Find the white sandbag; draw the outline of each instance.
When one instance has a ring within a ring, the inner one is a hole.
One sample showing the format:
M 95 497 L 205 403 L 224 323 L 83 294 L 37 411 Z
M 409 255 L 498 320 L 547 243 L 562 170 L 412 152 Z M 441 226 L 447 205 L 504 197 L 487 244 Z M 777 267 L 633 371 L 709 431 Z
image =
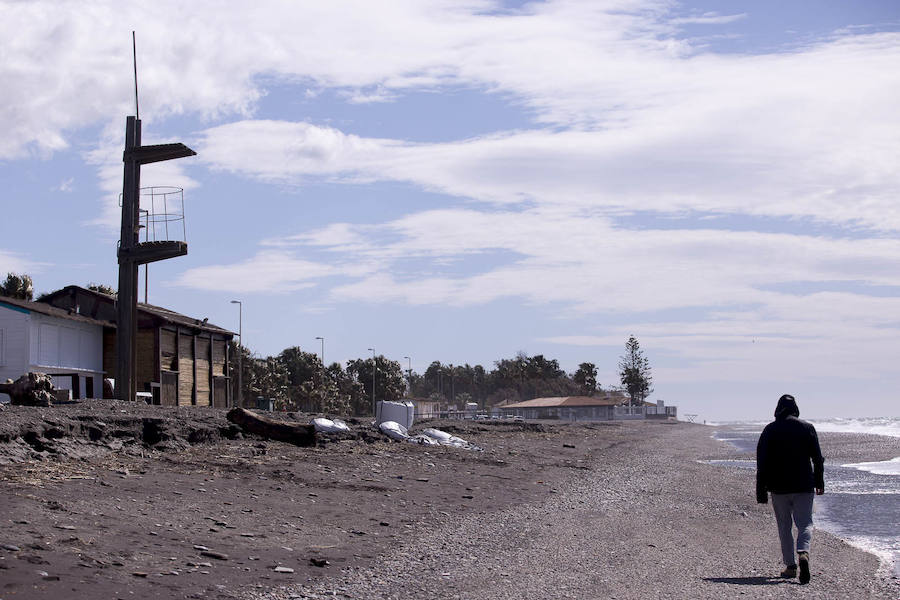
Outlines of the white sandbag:
M 452 436 L 448 433 L 437 429 L 432 428 L 428 428 L 423 431 L 423 434 L 441 442 L 448 442 Z
M 481 448 L 463 439 L 440 430 L 432 428 L 428 428 L 423 431 L 423 435 L 435 440 L 442 445 L 447 445 L 472 450 L 481 450 Z
M 349 426 L 343 421 L 338 419 L 318 418 L 314 418 L 311 422 L 317 432 L 329 433 L 344 432 L 349 432 L 350 430 Z
M 418 434 L 420 435 L 410 436 L 406 441 L 426 446 L 439 446 L 440 442 L 433 438 L 426 435 Z
M 376 403 L 376 423 L 381 423 L 391 421 L 396 422 L 404 426 L 408 430 L 413 425 L 414 417 L 414 405 L 408 401 L 397 402 L 391 401 L 380 401 Z
M 406 441 L 409 437 L 407 428 L 397 422 L 391 421 L 386 421 L 379 424 L 379 430 L 392 439 L 400 441 Z

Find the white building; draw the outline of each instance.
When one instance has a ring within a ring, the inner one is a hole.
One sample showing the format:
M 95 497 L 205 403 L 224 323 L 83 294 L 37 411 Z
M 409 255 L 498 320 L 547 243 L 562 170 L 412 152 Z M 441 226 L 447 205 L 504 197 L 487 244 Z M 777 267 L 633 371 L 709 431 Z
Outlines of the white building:
M 102 396 L 103 362 L 103 335 L 104 323 L 72 311 L 56 308 L 44 303 L 27 301 L 0 296 L 0 381 L 13 380 L 29 372 L 41 372 L 52 376 L 54 386 L 58 389 L 70 390 L 73 398 L 98 397 Z M 8 395 L 0 393 L 0 402 L 9 402 Z

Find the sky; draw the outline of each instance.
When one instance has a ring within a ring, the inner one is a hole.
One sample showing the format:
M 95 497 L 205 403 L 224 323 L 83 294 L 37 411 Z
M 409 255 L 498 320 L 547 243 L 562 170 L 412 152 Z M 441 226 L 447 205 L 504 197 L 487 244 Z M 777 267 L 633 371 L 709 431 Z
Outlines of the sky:
M 132 32 L 136 35 L 139 107 L 144 143 L 184 142 L 197 156 L 143 167 L 141 185 L 181 187 L 184 218 L 154 235 L 188 241 L 188 255 L 148 266 L 148 301 L 241 332 L 246 346 L 263 357 L 293 346 L 325 354 L 326 363 L 382 354 L 422 373 L 430 362 L 484 364 L 522 352 L 556 358 L 568 373 L 587 360 L 597 365 L 602 386 L 617 385 L 617 364 L 629 335 L 636 336 L 653 369 L 653 396 L 700 420 L 765 419 L 783 392 L 796 396 L 803 417 L 900 416 L 900 109 L 900 4 L 893 0 L 747 1 L 610 0 L 523 2 L 446 0 L 217 3 L 0 2 L 0 277 L 10 271 L 31 274 L 37 293 L 94 282 L 116 287 L 125 117 L 135 114 Z

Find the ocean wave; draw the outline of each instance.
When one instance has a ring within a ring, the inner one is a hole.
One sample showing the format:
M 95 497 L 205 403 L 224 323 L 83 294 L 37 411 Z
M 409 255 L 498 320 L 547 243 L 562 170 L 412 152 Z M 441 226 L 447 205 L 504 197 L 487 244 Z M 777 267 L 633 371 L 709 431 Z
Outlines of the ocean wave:
M 900 437 L 900 417 L 871 417 L 867 418 L 843 418 L 821 419 L 810 419 L 818 431 L 828 432 L 864 433 L 895 437 Z
M 874 474 L 883 475 L 900 476 L 900 456 L 890 460 L 873 462 L 868 462 L 845 464 L 840 466 L 869 472 Z

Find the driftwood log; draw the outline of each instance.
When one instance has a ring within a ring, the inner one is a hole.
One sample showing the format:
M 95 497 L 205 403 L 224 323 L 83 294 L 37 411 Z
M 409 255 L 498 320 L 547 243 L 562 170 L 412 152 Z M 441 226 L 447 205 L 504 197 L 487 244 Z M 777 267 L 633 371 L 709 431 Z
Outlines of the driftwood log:
M 29 372 L 13 382 L 0 383 L 0 393 L 8 394 L 12 405 L 37 406 L 51 406 L 54 395 L 54 387 L 50 376 L 40 373 Z
M 241 408 L 235 408 L 226 413 L 227 420 L 239 426 L 246 431 L 270 439 L 285 442 L 304 447 L 313 446 L 316 442 L 316 432 L 314 427 L 310 425 L 280 421 L 261 416 L 251 411 Z

